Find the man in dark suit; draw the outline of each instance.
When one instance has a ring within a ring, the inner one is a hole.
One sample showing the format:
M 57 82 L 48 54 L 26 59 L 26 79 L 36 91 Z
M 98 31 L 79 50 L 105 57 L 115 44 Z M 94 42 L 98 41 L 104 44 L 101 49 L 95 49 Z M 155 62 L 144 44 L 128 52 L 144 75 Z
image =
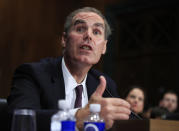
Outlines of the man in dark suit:
M 106 127 L 110 128 L 115 120 L 123 120 L 128 119 L 131 112 L 129 103 L 119 98 L 108 98 L 113 96 L 117 97 L 116 85 L 112 79 L 96 70 L 92 69 L 92 66 L 98 62 L 101 57 L 101 55 L 105 54 L 106 50 L 107 39 L 111 32 L 110 28 L 104 16 L 97 10 L 93 8 L 85 7 L 86 8 L 79 9 L 73 12 L 67 17 L 65 25 L 61 43 L 63 48 L 63 56 L 56 59 L 51 58 L 45 59 L 37 63 L 30 63 L 24 64 L 17 68 L 15 72 L 12 84 L 12 88 L 11 93 L 8 99 L 9 111 L 19 108 L 28 108 L 37 110 L 42 109 L 58 109 L 57 104 L 58 100 L 65 99 L 71 106 L 71 113 L 76 117 L 77 121 L 77 126 L 80 128 L 82 125 L 82 120 L 89 115 L 89 103 L 98 103 L 102 105 L 101 114 L 104 119 L 106 123 Z M 78 96 L 75 88 L 79 86 L 79 84 L 82 89 L 81 102 L 81 107 L 76 108 L 76 100 Z

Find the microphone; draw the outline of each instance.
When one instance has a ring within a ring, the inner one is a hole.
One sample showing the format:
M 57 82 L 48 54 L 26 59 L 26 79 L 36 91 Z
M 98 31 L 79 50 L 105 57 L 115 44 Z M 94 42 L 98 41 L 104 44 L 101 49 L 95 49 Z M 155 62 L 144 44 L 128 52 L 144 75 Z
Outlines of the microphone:
M 130 119 L 134 119 L 132 120 L 136 119 L 141 120 L 143 119 L 138 115 L 132 111 L 131 110 Z M 106 90 L 109 95 L 114 98 L 114 97 L 106 87 Z

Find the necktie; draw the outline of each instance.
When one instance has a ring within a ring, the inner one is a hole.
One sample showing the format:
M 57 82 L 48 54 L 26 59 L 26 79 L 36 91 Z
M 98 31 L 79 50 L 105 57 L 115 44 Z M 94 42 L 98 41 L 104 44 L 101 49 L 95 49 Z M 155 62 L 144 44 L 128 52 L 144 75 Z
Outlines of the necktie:
M 83 106 L 82 105 L 82 94 L 83 86 L 82 85 L 78 85 L 75 89 L 76 94 L 75 107 L 76 108 Z

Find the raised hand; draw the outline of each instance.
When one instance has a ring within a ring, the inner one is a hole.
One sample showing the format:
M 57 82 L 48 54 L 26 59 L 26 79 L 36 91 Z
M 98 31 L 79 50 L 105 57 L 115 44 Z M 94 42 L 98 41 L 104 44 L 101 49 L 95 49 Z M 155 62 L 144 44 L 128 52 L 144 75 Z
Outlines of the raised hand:
M 83 121 L 89 114 L 89 104 L 94 103 L 102 104 L 101 105 L 101 110 L 100 114 L 103 119 L 105 120 L 106 126 L 107 129 L 111 128 L 115 120 L 125 120 L 129 119 L 129 116 L 131 112 L 130 109 L 130 104 L 124 100 L 119 98 L 106 98 L 102 97 L 103 94 L 105 90 L 106 86 L 106 81 L 104 77 L 102 76 L 100 76 L 100 83 L 97 88 L 95 92 L 92 95 L 87 105 L 83 108 L 77 111 L 76 115 L 77 121 L 77 125 L 78 127 L 82 127 Z

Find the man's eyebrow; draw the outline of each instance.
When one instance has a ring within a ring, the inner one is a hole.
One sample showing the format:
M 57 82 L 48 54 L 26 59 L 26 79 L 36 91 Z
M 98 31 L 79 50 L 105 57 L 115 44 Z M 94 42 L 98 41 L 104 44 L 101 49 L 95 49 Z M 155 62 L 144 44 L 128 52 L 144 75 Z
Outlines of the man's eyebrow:
M 100 27 L 104 29 L 104 25 L 101 23 L 95 23 L 94 26 Z
M 78 19 L 74 22 L 74 25 L 82 24 L 86 23 L 84 20 Z
M 77 19 L 74 23 L 74 25 L 83 24 L 87 23 L 85 21 L 81 19 Z M 95 23 L 94 26 L 103 28 L 104 30 L 104 24 L 100 23 Z

